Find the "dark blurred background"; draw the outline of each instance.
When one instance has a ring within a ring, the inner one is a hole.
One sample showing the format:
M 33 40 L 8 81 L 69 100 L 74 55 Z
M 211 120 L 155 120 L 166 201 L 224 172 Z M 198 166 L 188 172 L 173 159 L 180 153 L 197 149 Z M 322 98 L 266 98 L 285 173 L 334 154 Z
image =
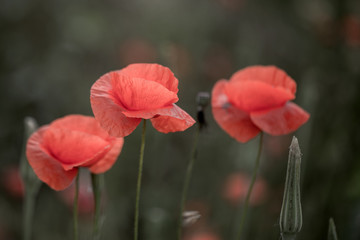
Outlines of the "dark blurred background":
M 62 116 L 75 113 L 92 115 L 89 99 L 89 91 L 92 84 L 103 74 L 135 62 L 156 62 L 169 67 L 179 79 L 179 105 L 195 118 L 196 114 L 195 98 L 198 91 L 210 91 L 216 81 L 222 78 L 228 79 L 235 71 L 250 65 L 275 65 L 283 69 L 296 80 L 298 87 L 296 102 L 311 114 L 310 120 L 296 132 L 303 154 L 302 173 L 303 228 L 297 239 L 326 239 L 329 218 L 334 217 L 340 239 L 359 240 L 360 234 L 360 2 L 356 0 L 172 0 L 102 0 L 57 1 L 53 0 L 0 0 L 0 173 L 0 240 L 21 239 L 22 190 L 18 180 L 17 170 L 23 142 L 23 121 L 25 116 L 33 116 L 42 126 Z M 185 229 L 186 239 L 218 240 L 233 240 L 239 203 L 243 200 L 256 155 L 258 138 L 243 145 L 230 138 L 214 121 L 209 107 L 206 111 L 208 127 L 201 133 L 198 158 L 194 168 L 187 205 L 187 210 L 198 210 L 202 216 L 199 221 Z M 163 135 L 150 127 L 147 136 L 141 205 L 141 238 L 147 240 L 176 239 L 176 224 L 185 169 L 189 160 L 195 126 L 184 132 Z M 259 176 L 248 215 L 245 233 L 248 239 L 279 239 L 279 217 L 284 184 L 288 150 L 292 135 L 276 137 L 266 135 Z M 105 215 L 103 229 L 103 239 L 132 239 L 133 227 L 133 213 L 141 129 L 126 137 L 123 150 L 116 164 L 106 175 Z M 43 184 L 37 199 L 34 222 L 34 239 L 72 239 L 72 215 L 67 192 L 55 192 Z M 82 171 L 82 182 L 84 186 L 80 236 L 88 240 L 91 233 L 91 194 L 88 183 L 88 172 Z

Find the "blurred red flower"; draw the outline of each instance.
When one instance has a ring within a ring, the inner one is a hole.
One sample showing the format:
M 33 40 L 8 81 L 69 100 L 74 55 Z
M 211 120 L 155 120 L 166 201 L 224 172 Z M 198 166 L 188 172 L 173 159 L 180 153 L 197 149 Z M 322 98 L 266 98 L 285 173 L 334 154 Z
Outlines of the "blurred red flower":
M 80 214 L 85 214 L 83 215 L 87 216 L 87 214 L 92 214 L 94 210 L 94 204 L 95 206 L 94 199 L 93 190 L 91 184 L 90 178 L 86 178 L 87 175 L 81 174 L 80 177 L 79 181 L 78 204 L 78 210 Z M 75 185 L 74 183 L 69 186 L 69 187 L 62 191 L 58 192 L 60 197 L 69 208 L 71 210 L 73 210 L 74 199 L 75 193 Z
M 2 184 L 9 194 L 10 193 L 12 196 L 17 197 L 23 197 L 24 195 L 24 186 L 20 173 L 19 167 L 14 165 L 15 166 L 9 166 L 3 169 L 3 170 L 1 174 Z
M 218 81 L 215 85 L 212 91 L 212 109 L 214 117 L 218 124 L 231 136 L 240 142 L 246 142 L 255 137 L 261 130 L 271 135 L 282 135 L 287 134 L 297 129 L 308 120 L 309 114 L 302 109 L 297 105 L 291 102 L 295 97 L 296 87 L 296 82 L 282 70 L 274 66 L 252 66 L 239 71 L 232 75 L 229 81 L 223 79 Z
M 250 183 L 250 177 L 245 174 L 241 173 L 234 173 L 229 176 L 226 180 L 223 194 L 224 198 L 228 200 L 231 204 L 238 205 L 240 201 L 245 200 Z M 266 198 L 267 192 L 267 184 L 263 179 L 259 178 L 254 184 L 253 191 L 251 196 L 249 200 L 249 204 L 253 206 L 261 204 Z
M 195 123 L 194 119 L 175 104 L 178 100 L 178 81 L 169 68 L 156 64 L 132 64 L 121 70 L 110 72 L 104 75 L 94 83 L 91 89 L 91 104 L 94 115 L 102 127 L 108 131 L 111 136 L 122 137 L 129 135 L 138 125 L 142 119 L 151 119 L 152 125 L 159 131 L 164 133 L 180 131 L 184 131 Z
M 192 234 L 188 237 L 184 238 L 187 240 L 220 240 L 220 238 L 214 233 L 206 231 L 202 232 L 201 230 L 201 232 L 197 232 L 193 234 Z
M 360 45 L 360 19 L 353 15 L 350 15 L 346 17 L 344 21 L 344 30 L 343 28 L 346 43 L 351 47 L 359 47 Z
M 46 125 L 40 128 L 34 133 L 30 137 L 27 143 L 27 148 L 26 153 L 29 163 L 38 177 L 55 190 L 62 190 L 68 187 L 72 182 L 78 172 L 78 167 L 86 167 L 94 174 L 102 173 L 110 169 L 115 162 L 122 148 L 124 140 L 121 138 L 110 137 L 107 132 L 101 128 L 97 121 L 93 117 L 78 115 L 70 115 L 54 121 L 49 125 Z

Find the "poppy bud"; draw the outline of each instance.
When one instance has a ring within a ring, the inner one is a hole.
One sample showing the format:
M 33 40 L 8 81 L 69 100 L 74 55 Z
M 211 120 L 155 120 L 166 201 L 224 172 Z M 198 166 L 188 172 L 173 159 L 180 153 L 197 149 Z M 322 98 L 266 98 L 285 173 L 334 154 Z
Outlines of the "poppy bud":
M 290 147 L 289 154 L 288 163 L 284 193 L 282 206 L 280 216 L 280 229 L 283 240 L 295 239 L 296 234 L 301 230 L 302 224 L 302 215 L 300 195 L 300 184 L 301 158 L 301 154 L 297 138 L 293 137 Z
M 204 111 L 205 107 L 209 104 L 210 100 L 210 94 L 207 92 L 199 92 L 197 95 L 196 99 L 197 105 L 197 120 L 199 124 L 200 129 L 207 126 L 207 123 L 205 117 Z
M 22 179 L 24 184 L 25 190 L 25 197 L 23 213 L 23 239 L 30 239 L 32 231 L 32 224 L 35 206 L 35 200 L 41 185 L 41 181 L 38 178 L 29 164 L 28 159 L 26 155 L 26 148 L 29 137 L 36 131 L 38 127 L 37 123 L 35 119 L 31 117 L 26 117 L 24 120 L 24 140 L 23 147 L 20 160 L 20 171 Z
M 333 218 L 330 218 L 329 221 L 328 237 L 327 239 L 330 240 L 338 240 L 335 224 Z
M 20 161 L 20 168 L 21 176 L 25 185 L 25 187 L 26 191 L 31 192 L 33 193 L 31 194 L 36 194 L 39 189 L 41 182 L 35 174 L 34 172 L 27 161 L 25 151 L 26 153 L 26 143 L 31 134 L 36 131 L 38 127 L 37 123 L 35 119 L 31 117 L 26 117 L 24 120 L 24 144 Z
M 210 100 L 210 94 L 207 92 L 199 92 L 197 95 L 196 102 L 197 100 L 197 105 L 203 108 L 204 108 L 209 104 Z

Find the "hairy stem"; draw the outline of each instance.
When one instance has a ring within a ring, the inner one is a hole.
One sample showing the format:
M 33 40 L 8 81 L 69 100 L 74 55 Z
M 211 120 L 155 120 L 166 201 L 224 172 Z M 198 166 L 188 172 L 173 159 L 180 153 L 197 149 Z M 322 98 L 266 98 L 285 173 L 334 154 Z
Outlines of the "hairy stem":
M 139 214 L 139 204 L 140 200 L 141 184 L 142 174 L 143 166 L 143 162 L 145 143 L 146 124 L 146 120 L 144 118 L 143 123 L 143 125 L 141 141 L 140 154 L 139 161 L 139 165 L 137 183 L 136 197 L 135 208 L 134 227 L 134 240 L 138 240 L 138 236 Z
M 74 240 L 78 240 L 78 204 L 79 186 L 79 180 L 80 170 L 77 174 L 75 182 L 75 191 L 73 207 L 73 218 L 74 236 Z
M 257 155 L 254 169 L 253 171 L 251 180 L 249 188 L 247 192 L 247 193 L 243 209 L 241 214 L 241 218 L 237 236 L 237 239 L 241 240 L 241 236 L 243 227 L 244 224 L 247 211 L 249 202 L 253 188 L 254 184 L 256 180 L 258 169 L 259 169 L 261 152 L 262 151 L 263 139 L 263 132 L 261 132 L 260 135 L 259 146 Z
M 93 193 L 94 197 L 94 216 L 93 235 L 93 239 L 95 240 L 99 240 L 101 235 L 101 231 L 100 230 L 101 226 L 100 222 L 101 210 L 101 197 L 103 186 L 103 174 L 93 174 L 92 172 L 91 176 Z
M 179 218 L 178 227 L 178 240 L 181 240 L 182 230 L 183 214 L 185 206 L 188 190 L 192 174 L 192 171 L 195 160 L 197 156 L 198 138 L 199 140 L 200 130 L 200 125 L 199 125 L 195 133 L 194 141 L 190 160 L 187 167 L 184 184 L 182 194 L 181 201 Z

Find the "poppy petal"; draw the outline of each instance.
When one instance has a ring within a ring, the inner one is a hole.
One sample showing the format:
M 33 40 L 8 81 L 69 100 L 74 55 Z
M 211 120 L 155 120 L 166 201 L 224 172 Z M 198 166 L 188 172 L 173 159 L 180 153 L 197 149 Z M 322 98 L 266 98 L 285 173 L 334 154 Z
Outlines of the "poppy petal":
M 124 143 L 124 139 L 122 138 L 119 138 L 115 139 L 112 146 L 111 145 L 111 150 L 101 159 L 91 166 L 90 165 L 89 169 L 91 172 L 96 174 L 103 173 L 110 169 L 116 161 L 122 148 Z
M 256 136 L 261 130 L 253 124 L 248 114 L 247 113 L 236 108 L 230 104 L 226 95 L 224 92 L 225 88 L 228 83 L 226 80 L 219 80 L 215 85 L 212 92 L 212 109 L 213 115 L 216 121 L 224 131 L 226 131 L 230 136 L 234 138 L 238 141 L 243 143 L 248 141 Z
M 98 121 L 92 117 L 88 116 L 79 115 L 73 114 L 75 115 L 69 115 L 62 118 L 60 118 L 52 122 L 50 126 L 52 127 L 59 128 L 65 128 L 70 130 L 79 131 L 93 135 L 95 135 L 104 138 L 102 139 L 107 139 L 109 136 L 107 132 L 99 125 Z
M 176 105 L 174 103 L 172 108 L 160 109 L 158 111 L 158 115 L 160 116 L 151 119 L 152 124 L 154 128 L 158 130 L 159 132 L 166 133 L 172 132 L 183 131 L 192 126 L 195 122 L 195 121 L 192 117 L 179 107 Z
M 168 68 L 160 65 L 158 64 L 148 64 L 139 63 L 135 64 L 131 64 L 129 65 L 125 68 L 121 70 L 117 71 L 118 72 L 122 74 L 128 75 L 129 77 L 136 78 L 141 78 L 146 80 L 158 82 L 169 90 L 177 94 L 178 90 L 178 80 L 174 75 L 172 71 Z
M 164 114 L 165 114 L 176 104 L 172 104 L 171 106 L 163 108 L 149 110 L 133 111 L 127 111 L 125 110 L 121 112 L 127 117 L 132 118 L 152 119 L 151 118 L 157 117 L 163 113 Z
M 47 150 L 42 147 L 43 137 L 44 132 L 48 129 L 48 125 L 40 128 L 34 133 L 30 137 L 27 143 L 26 154 L 28 161 L 35 173 L 39 178 L 42 181 L 49 185 L 52 189 L 57 190 L 62 190 L 66 188 L 70 185 L 77 174 L 78 170 L 77 168 L 72 169 L 68 171 L 65 171 L 59 162 L 52 157 L 47 151 Z
M 230 81 L 259 81 L 267 83 L 273 86 L 281 87 L 288 90 L 294 95 L 296 91 L 296 83 L 291 77 L 286 74 L 286 72 L 274 66 L 251 66 L 238 71 L 231 76 Z
M 270 110 L 255 112 L 250 114 L 251 118 L 255 125 L 265 132 L 275 136 L 280 135 L 287 134 L 296 130 L 302 125 L 309 119 L 309 114 L 297 105 L 291 102 L 287 102 L 284 107 L 277 108 Z
M 169 90 L 165 87 L 157 82 L 151 81 L 146 80 L 141 78 L 133 78 L 123 74 L 119 74 L 115 72 L 110 72 L 110 77 L 112 81 L 113 91 L 112 89 L 113 94 L 120 103 L 128 110 L 141 110 L 162 108 L 178 101 L 177 94 Z
M 69 170 L 74 167 L 87 165 L 88 164 L 99 159 L 110 150 L 110 146 L 109 142 L 95 135 L 91 135 L 83 132 L 77 131 L 61 128 L 54 128 L 50 126 L 43 134 L 43 147 L 47 149 L 50 154 L 60 162 L 63 166 L 65 170 Z
M 294 94 L 291 93 L 287 90 L 281 87 L 275 87 L 269 84 L 259 81 L 238 81 L 236 82 L 229 82 L 225 87 L 225 91 L 231 103 L 240 109 L 246 112 L 258 111 L 260 110 L 272 108 L 279 107 L 285 104 L 286 102 L 295 98 Z
M 106 74 L 94 83 L 91 89 L 91 94 L 90 98 L 91 102 L 91 106 L 95 117 L 103 128 L 111 135 L 117 137 L 123 137 L 128 135 L 135 130 L 138 125 L 141 121 L 141 118 L 129 118 L 125 116 L 122 112 L 124 109 L 116 103 L 114 101 L 114 97 L 109 93 L 112 89 L 111 80 L 110 76 Z

